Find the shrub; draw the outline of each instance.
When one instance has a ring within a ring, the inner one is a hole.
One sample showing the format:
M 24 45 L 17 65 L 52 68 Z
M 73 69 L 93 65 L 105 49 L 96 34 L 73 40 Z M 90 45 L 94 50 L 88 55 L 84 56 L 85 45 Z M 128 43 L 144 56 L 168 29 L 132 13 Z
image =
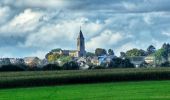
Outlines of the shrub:
M 46 65 L 41 69 L 45 71 L 48 70 L 61 70 L 62 68 L 57 64 L 47 64 L 49 65 Z
M 77 62 L 71 61 L 70 62 L 66 62 L 63 66 L 63 69 L 66 70 L 78 70 L 79 68 L 79 66 Z
M 3 65 L 0 67 L 0 71 L 24 71 L 25 69 L 18 65 L 14 65 L 11 64 L 7 65 Z

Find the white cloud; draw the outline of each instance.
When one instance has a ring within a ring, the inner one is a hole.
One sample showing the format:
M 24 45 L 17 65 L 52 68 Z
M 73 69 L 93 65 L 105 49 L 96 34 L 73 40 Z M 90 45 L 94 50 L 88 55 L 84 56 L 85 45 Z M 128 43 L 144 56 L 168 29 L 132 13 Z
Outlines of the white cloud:
M 53 24 L 49 23 L 44 24 L 37 32 L 32 33 L 27 36 L 29 37 L 26 37 L 26 40 L 24 44 L 21 44 L 22 47 L 30 47 L 47 48 L 55 48 L 72 49 L 76 49 L 76 42 L 78 34 L 79 34 L 80 26 L 82 26 L 82 30 L 85 36 L 85 40 L 86 38 L 87 40 L 93 36 L 100 33 L 98 33 L 98 31 L 103 29 L 101 28 L 106 24 L 102 24 L 96 21 L 94 22 L 90 21 L 89 19 L 84 17 L 79 17 L 81 18 L 70 19 L 66 20 L 54 21 Z
M 31 57 L 37 57 L 41 59 L 44 59 L 46 54 L 47 54 L 47 51 L 45 51 L 41 50 L 43 51 L 39 50 L 34 52 L 28 55 Z M 28 56 L 27 54 L 26 56 Z
M 9 7 L 7 6 L 3 7 L 0 7 L 0 17 L 1 21 L 0 19 L 0 24 L 2 24 L 7 21 L 8 18 L 10 14 L 10 10 L 11 11 Z
M 86 46 L 87 50 L 93 51 L 97 48 L 99 47 L 106 48 L 112 47 L 114 45 L 119 43 L 117 42 L 119 42 L 127 37 L 124 35 L 124 34 L 116 32 L 116 33 L 111 32 L 113 31 L 107 30 L 103 32 L 100 34 L 100 35 L 93 38 L 91 38 L 91 40 L 86 43 Z
M 0 34 L 6 35 L 8 36 L 13 34 L 14 36 L 14 32 L 16 36 L 17 35 L 21 36 L 28 32 L 35 30 L 39 24 L 39 20 L 43 15 L 43 13 L 41 12 L 32 11 L 31 9 L 27 9 L 22 13 L 21 13 L 13 18 L 11 21 L 8 21 L 10 22 L 0 28 L 0 32 L 1 32 Z M 7 33 L 9 34 L 6 34 Z
M 27 7 L 31 8 L 29 7 L 43 8 L 48 8 L 46 7 L 52 8 L 56 8 L 61 7 L 67 4 L 64 0 L 12 0 L 14 1 L 8 0 L 5 0 L 1 1 L 3 4 L 8 5 L 12 5 L 18 7 Z

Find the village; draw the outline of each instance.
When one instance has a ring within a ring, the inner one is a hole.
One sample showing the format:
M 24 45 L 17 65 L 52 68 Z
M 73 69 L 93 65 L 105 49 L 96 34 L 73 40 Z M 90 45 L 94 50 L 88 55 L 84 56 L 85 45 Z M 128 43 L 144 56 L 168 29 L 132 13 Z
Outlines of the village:
M 108 67 L 119 68 L 120 67 L 127 68 L 131 67 L 129 68 L 152 67 L 159 67 L 164 65 L 165 66 L 170 63 L 169 51 L 170 45 L 165 43 L 162 47 L 161 49 L 157 50 L 156 49 L 154 46 L 150 45 L 147 49 L 146 51 L 142 50 L 139 50 L 135 48 L 126 52 L 127 53 L 121 52 L 119 57 L 115 55 L 112 49 L 109 49 L 108 52 L 104 49 L 100 48 L 95 49 L 95 53 L 87 52 L 86 53 L 85 46 L 85 41 L 81 28 L 77 39 L 77 50 L 63 50 L 59 48 L 60 49 L 54 49 L 47 53 L 44 59 L 41 59 L 37 57 L 14 58 L 0 58 L 0 66 L 9 65 L 25 65 L 32 69 L 35 67 L 41 68 L 50 64 L 56 64 L 60 66 L 62 66 L 66 63 L 70 62 L 74 62 L 78 64 L 79 68 L 80 69 L 99 68 L 110 68 Z

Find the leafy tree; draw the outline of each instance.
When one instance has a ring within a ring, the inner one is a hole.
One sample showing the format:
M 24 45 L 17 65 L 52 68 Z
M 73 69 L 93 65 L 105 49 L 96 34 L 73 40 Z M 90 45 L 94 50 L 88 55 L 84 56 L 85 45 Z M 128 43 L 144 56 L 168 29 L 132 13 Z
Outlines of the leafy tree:
M 49 65 L 45 65 L 42 69 L 43 70 L 61 70 L 62 68 L 57 64 L 47 64 Z
M 78 70 L 79 68 L 79 66 L 77 62 L 71 61 L 70 62 L 66 62 L 63 66 L 63 69 L 68 70 Z
M 109 49 L 108 52 L 109 55 L 114 55 L 114 53 L 112 49 Z
M 91 57 L 95 56 L 95 54 L 91 52 L 87 52 L 86 55 L 86 57 Z
M 60 66 L 61 66 L 66 63 L 71 61 L 72 59 L 72 57 L 68 56 L 62 56 L 57 60 L 60 62 Z
M 166 57 L 166 53 L 165 49 L 162 48 L 158 50 L 154 53 L 154 57 L 155 56 L 157 60 L 161 60 L 163 58 L 161 57 Z
M 146 56 L 146 52 L 145 51 L 141 49 L 139 50 L 135 48 L 136 49 L 128 50 L 126 53 L 126 54 L 128 57 L 141 56 Z
M 113 58 L 115 59 L 112 59 L 112 60 L 109 65 L 109 68 L 134 68 L 134 66 L 130 61 L 129 59 Z
M 170 67 L 170 62 L 165 62 L 160 65 L 162 67 Z
M 156 52 L 156 48 L 152 45 L 150 45 L 147 49 L 147 55 L 148 55 L 152 54 Z
M 95 55 L 98 56 L 106 55 L 107 54 L 106 50 L 101 48 L 97 48 L 95 51 Z
M 126 58 L 126 53 L 124 52 L 120 52 L 120 58 Z
M 170 53 L 170 44 L 168 44 L 164 43 L 161 49 L 164 49 L 164 56 L 163 54 L 164 59 L 168 60 L 168 57 Z
M 8 65 L 3 65 L 0 67 L 0 71 L 24 71 L 25 69 L 20 67 L 20 66 L 10 64 Z
M 51 50 L 51 52 L 58 52 L 62 50 L 61 48 L 59 48 Z
M 49 54 L 47 58 L 48 62 L 53 63 L 62 56 L 56 53 L 54 54 Z

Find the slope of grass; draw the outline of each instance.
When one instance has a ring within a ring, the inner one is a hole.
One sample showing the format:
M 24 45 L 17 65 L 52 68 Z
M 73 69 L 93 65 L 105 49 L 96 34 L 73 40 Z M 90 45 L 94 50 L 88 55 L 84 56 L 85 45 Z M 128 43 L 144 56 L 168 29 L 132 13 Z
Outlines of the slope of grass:
M 6 89 L 1 89 L 0 92 L 0 100 L 170 100 L 170 81 L 144 81 L 142 82 L 125 82 L 109 83 L 91 84 L 71 85 L 60 86 L 50 87 L 42 87 L 26 88 Z

